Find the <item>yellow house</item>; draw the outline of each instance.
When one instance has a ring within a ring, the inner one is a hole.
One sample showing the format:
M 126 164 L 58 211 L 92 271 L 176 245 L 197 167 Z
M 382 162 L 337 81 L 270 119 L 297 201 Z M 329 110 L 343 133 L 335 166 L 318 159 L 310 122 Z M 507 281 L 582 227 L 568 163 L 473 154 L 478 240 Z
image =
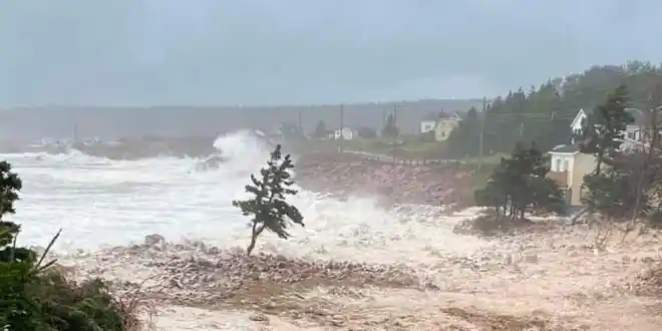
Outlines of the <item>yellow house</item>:
M 576 206 L 582 205 L 581 199 L 585 192 L 583 190 L 584 176 L 591 173 L 596 168 L 596 158 L 591 154 L 587 154 L 581 153 L 576 145 L 561 145 L 556 147 L 549 152 L 551 163 L 550 171 L 547 176 L 554 180 L 565 194 L 566 200 L 569 205 Z
M 454 129 L 459 126 L 461 119 L 456 113 L 451 115 L 441 112 L 436 122 L 435 129 L 435 141 L 441 142 L 447 140 Z

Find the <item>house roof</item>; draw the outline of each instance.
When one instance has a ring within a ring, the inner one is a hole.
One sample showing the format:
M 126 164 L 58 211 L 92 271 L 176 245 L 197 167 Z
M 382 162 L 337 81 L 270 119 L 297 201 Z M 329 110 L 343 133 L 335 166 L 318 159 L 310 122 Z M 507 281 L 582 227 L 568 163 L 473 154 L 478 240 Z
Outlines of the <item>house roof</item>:
M 632 124 L 637 125 L 646 125 L 649 120 L 648 115 L 644 112 L 639 109 L 635 108 L 626 108 L 625 111 L 633 117 L 634 121 Z M 573 120 L 570 125 L 571 128 L 573 128 L 580 124 L 583 117 L 591 116 L 595 112 L 592 110 L 584 110 L 582 107 L 578 112 Z
M 424 116 L 422 120 L 423 121 L 435 121 L 435 122 L 442 119 L 452 119 L 461 120 L 461 117 L 456 113 L 452 113 L 452 114 L 442 111 L 441 112 L 435 113 L 429 113 Z
M 558 145 L 551 150 L 550 153 L 574 153 L 572 154 L 579 152 L 579 150 L 577 146 L 575 145 Z
M 630 114 L 633 118 L 634 122 L 630 124 L 639 125 L 647 125 L 649 121 L 650 121 L 648 116 L 646 113 L 639 109 L 633 108 L 626 108 L 626 112 Z
M 437 113 L 427 113 L 422 119 L 422 121 L 435 121 L 439 118 L 439 114 Z
M 582 107 L 578 112 L 573 120 L 570 125 L 571 128 L 574 128 L 581 124 L 582 119 L 590 114 L 588 113 L 590 112 L 585 111 Z

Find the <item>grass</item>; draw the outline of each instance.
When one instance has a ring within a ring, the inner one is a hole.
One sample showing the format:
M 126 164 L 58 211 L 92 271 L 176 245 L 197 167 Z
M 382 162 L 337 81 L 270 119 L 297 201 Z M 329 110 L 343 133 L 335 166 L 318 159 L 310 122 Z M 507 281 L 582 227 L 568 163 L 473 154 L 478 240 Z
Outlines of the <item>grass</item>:
M 443 158 L 443 152 L 445 148 L 445 143 L 425 141 L 417 136 L 403 136 L 396 140 L 388 138 L 357 138 L 350 140 L 346 140 L 342 142 L 343 149 L 347 151 L 356 151 L 384 155 L 393 155 L 394 152 L 396 157 L 402 159 L 439 159 Z M 330 140 L 317 140 L 311 139 L 304 142 L 288 142 L 286 146 L 296 151 L 305 152 L 337 152 L 340 145 L 340 141 Z

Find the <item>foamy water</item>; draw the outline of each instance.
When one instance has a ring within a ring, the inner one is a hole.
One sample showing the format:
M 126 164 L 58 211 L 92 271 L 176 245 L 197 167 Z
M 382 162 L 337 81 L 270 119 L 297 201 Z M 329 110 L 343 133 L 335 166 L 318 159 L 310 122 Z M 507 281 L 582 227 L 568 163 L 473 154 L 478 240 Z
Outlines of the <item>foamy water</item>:
M 200 159 L 162 157 L 135 161 L 116 161 L 85 155 L 75 151 L 59 155 L 37 154 L 5 154 L 0 157 L 9 161 L 24 183 L 16 214 L 8 218 L 24 225 L 19 239 L 23 244 L 44 246 L 61 227 L 63 232 L 56 246 L 57 250 L 87 249 L 141 242 L 145 235 L 159 232 L 169 240 L 194 239 L 225 247 L 245 244 L 249 235 L 247 220 L 230 202 L 234 199 L 245 197 L 244 188 L 250 173 L 258 170 L 268 156 L 269 147 L 253 136 L 243 132 L 221 137 L 213 144 L 227 159 L 218 169 L 200 170 Z M 305 218 L 306 228 L 292 228 L 293 237 L 286 242 L 266 233 L 258 248 L 277 253 L 318 257 L 363 258 L 368 256 L 376 260 L 407 261 L 420 252 L 432 250 L 467 251 L 481 245 L 475 239 L 454 235 L 451 230 L 453 218 L 418 214 L 415 209 L 403 214 L 381 209 L 372 199 L 358 198 L 341 201 L 323 197 L 312 192 L 302 191 L 291 201 L 298 206 Z M 455 220 L 469 216 L 460 214 Z

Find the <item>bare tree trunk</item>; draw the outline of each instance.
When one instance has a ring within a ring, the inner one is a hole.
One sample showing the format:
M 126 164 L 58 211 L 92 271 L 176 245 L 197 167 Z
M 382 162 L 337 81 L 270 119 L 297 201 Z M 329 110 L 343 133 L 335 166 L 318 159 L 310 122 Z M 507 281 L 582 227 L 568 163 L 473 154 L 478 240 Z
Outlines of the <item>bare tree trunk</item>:
M 622 241 L 624 241 L 628 233 L 634 229 L 634 225 L 641 209 L 641 204 L 642 196 L 645 192 L 644 186 L 646 182 L 650 164 L 653 159 L 659 138 L 659 134 L 657 124 L 657 108 L 652 108 L 650 116 L 651 123 L 650 123 L 652 134 L 650 144 L 648 147 L 648 152 L 644 160 L 643 159 L 639 168 L 638 179 L 635 188 L 635 203 L 633 208 L 630 222 L 626 226 Z M 645 139 L 642 138 L 644 151 L 647 148 Z M 642 132 L 646 132 L 646 130 L 642 130 Z
M 253 222 L 252 233 L 251 240 L 250 244 L 247 249 L 247 256 L 251 256 L 250 255 L 255 246 L 257 238 L 263 230 L 264 229 L 264 225 L 263 225 L 258 228 L 257 226 L 257 222 Z

